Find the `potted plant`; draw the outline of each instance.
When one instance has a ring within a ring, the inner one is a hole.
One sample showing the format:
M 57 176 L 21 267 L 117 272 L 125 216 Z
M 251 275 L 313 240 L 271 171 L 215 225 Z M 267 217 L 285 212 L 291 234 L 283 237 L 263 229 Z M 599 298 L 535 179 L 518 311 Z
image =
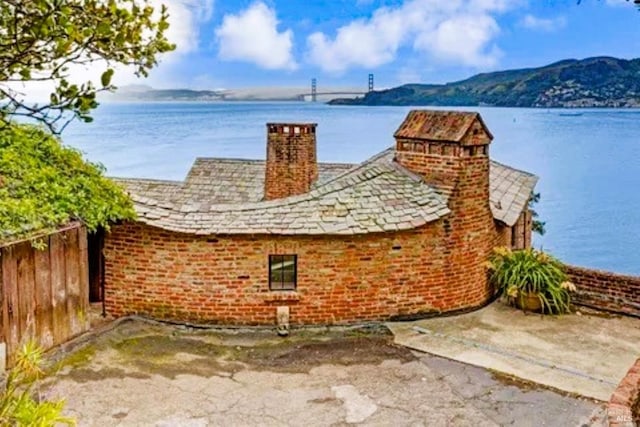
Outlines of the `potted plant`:
M 489 279 L 497 288 L 499 293 L 511 303 L 524 310 L 546 313 L 566 313 L 570 311 L 570 294 L 576 289 L 574 284 L 568 281 L 563 264 L 556 258 L 544 252 L 533 249 L 527 249 L 513 251 L 507 248 L 502 247 L 495 249 L 491 256 L 488 264 L 489 272 Z

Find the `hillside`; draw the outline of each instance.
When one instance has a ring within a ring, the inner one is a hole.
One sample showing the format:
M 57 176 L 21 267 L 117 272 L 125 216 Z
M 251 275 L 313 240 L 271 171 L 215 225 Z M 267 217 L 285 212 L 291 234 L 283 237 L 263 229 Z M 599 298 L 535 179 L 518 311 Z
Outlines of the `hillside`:
M 156 89 L 142 85 L 123 86 L 115 93 L 106 94 L 106 99 L 125 101 L 138 101 L 142 102 L 163 101 L 204 101 L 219 100 L 223 99 L 224 95 L 221 91 L 200 90 L 180 89 Z
M 331 105 L 430 105 L 463 106 L 484 105 L 510 107 L 640 107 L 640 59 L 627 60 L 608 57 L 595 57 L 582 60 L 565 60 L 537 68 L 511 70 L 479 74 L 465 80 L 441 85 L 417 84 L 409 84 L 387 90 L 371 92 L 363 97 L 355 99 L 337 99 L 330 101 Z

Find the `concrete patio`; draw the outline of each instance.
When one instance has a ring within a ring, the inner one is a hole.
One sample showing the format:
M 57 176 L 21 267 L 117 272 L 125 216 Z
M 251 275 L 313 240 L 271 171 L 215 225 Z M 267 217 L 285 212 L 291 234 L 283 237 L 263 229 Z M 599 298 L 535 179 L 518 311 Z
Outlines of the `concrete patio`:
M 59 349 L 51 357 L 53 375 L 46 379 L 40 390 L 44 398 L 66 398 L 65 414 L 76 418 L 79 426 L 186 426 L 348 426 L 422 426 L 481 427 L 516 426 L 529 427 L 606 426 L 606 410 L 601 402 L 556 392 L 508 378 L 483 369 L 397 346 L 384 328 L 333 329 L 327 331 L 297 330 L 285 339 L 269 331 L 212 331 L 130 319 L 119 322 L 69 351 Z
M 394 322 L 386 324 L 395 336 L 395 343 L 417 350 L 500 372 L 557 389 L 600 400 L 607 401 L 632 364 L 640 357 L 640 319 L 628 317 L 591 314 L 555 316 L 544 316 L 524 313 L 500 302 L 495 302 L 484 309 L 464 315 L 407 322 Z

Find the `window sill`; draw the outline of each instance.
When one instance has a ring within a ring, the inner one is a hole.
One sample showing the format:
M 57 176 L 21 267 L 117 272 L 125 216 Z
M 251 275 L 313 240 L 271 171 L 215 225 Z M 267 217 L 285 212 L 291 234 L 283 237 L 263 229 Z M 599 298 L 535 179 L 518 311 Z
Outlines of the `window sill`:
M 300 300 L 300 294 L 296 291 L 270 291 L 262 297 L 265 302 L 275 302 L 288 301 L 292 301 L 296 302 Z

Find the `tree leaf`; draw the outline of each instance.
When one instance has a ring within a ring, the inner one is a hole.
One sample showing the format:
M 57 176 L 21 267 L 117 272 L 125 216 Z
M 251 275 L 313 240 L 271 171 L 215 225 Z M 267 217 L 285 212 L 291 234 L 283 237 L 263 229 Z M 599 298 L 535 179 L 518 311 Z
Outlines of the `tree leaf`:
M 101 83 L 103 87 L 106 87 L 110 85 L 111 80 L 114 73 L 114 69 L 108 68 L 101 76 Z

